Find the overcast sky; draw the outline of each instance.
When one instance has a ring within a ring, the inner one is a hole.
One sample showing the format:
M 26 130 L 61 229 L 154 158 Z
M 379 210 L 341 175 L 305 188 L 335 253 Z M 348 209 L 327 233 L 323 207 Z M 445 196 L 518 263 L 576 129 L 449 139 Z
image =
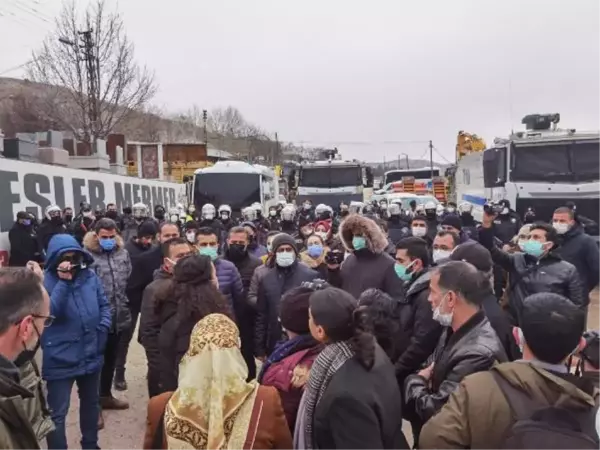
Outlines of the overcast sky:
M 122 13 L 139 61 L 154 70 L 161 87 L 154 103 L 174 111 L 186 109 L 194 103 L 205 109 L 230 105 L 238 107 L 247 119 L 269 131 L 279 133 L 280 139 L 310 145 L 338 146 L 343 156 L 370 160 L 395 159 L 401 152 L 413 157 L 427 156 L 427 140 L 432 139 L 437 150 L 448 160 L 453 160 L 456 132 L 461 129 L 481 135 L 490 143 L 495 136 L 506 136 L 512 127 L 520 129 L 520 117 L 532 112 L 561 112 L 563 126 L 584 129 L 599 129 L 600 67 L 600 2 L 596 0 L 498 0 L 378 1 L 328 0 L 280 1 L 170 0 L 162 3 L 143 0 L 109 0 Z M 22 76 L 21 70 L 5 71 L 27 61 L 30 51 L 40 43 L 60 8 L 59 0 L 0 0 L 0 76 Z

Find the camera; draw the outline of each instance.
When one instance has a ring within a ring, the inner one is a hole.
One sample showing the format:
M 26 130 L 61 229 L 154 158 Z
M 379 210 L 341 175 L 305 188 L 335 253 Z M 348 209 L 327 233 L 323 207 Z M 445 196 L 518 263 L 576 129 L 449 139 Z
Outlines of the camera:
M 497 215 L 501 213 L 504 208 L 504 205 L 494 202 L 487 202 L 483 207 L 484 212 L 489 215 Z
M 338 265 L 342 263 L 344 259 L 344 252 L 340 250 L 332 250 L 327 253 L 325 260 L 326 264 L 331 265 Z

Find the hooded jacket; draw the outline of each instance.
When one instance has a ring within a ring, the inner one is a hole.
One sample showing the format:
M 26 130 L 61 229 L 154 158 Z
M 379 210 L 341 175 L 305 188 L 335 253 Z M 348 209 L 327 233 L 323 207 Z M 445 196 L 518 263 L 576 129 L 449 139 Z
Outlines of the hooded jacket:
M 445 329 L 435 353 L 436 357 L 430 381 L 418 375 L 412 375 L 406 380 L 405 389 L 406 394 L 405 399 L 406 403 L 412 407 L 424 423 L 437 413 L 446 402 L 461 380 L 468 375 L 481 371 L 489 370 L 496 362 L 507 362 L 507 357 L 503 347 L 483 311 L 480 310 L 455 332 L 450 328 Z
M 34 393 L 21 384 L 18 370 L 15 365 L 0 354 L 0 448 L 7 449 L 38 449 L 40 447 L 36 433 L 31 422 L 31 418 L 28 412 L 30 403 L 35 400 Z
M 102 368 L 104 349 L 111 324 L 110 306 L 105 295 L 102 282 L 90 266 L 94 261 L 92 256 L 81 248 L 73 236 L 65 234 L 55 236 L 49 243 L 45 266 L 44 286 L 50 297 L 50 312 L 55 318 L 54 323 L 43 332 L 41 340 L 43 351 L 43 359 L 42 372 L 45 380 L 56 380 L 72 378 L 97 372 Z M 89 266 L 80 270 L 72 281 L 60 280 L 55 270 L 65 252 L 80 252 L 83 256 L 82 262 Z
M 504 441 L 514 422 L 513 414 L 501 390 L 491 372 L 481 372 L 469 376 L 463 380 L 442 409 L 424 425 L 419 440 L 419 448 L 425 449 L 501 448 Z M 517 389 L 522 390 L 538 401 L 549 405 L 557 403 L 564 407 L 580 411 L 588 410 L 594 407 L 594 403 L 599 394 L 591 385 L 585 386 L 585 380 L 571 375 L 563 375 L 545 370 L 530 362 L 516 361 L 498 365 L 492 369 Z
M 95 263 L 93 267 L 96 273 L 102 282 L 107 299 L 111 305 L 112 315 L 112 323 L 111 332 L 119 333 L 127 329 L 131 326 L 131 313 L 129 307 L 129 303 L 126 292 L 129 277 L 132 271 L 132 267 L 129 253 L 125 250 L 123 240 L 118 234 L 116 240 L 116 246 L 112 251 L 108 252 L 103 251 L 99 245 L 98 238 L 95 232 L 88 232 L 84 238 L 84 247 L 90 252 L 94 259 Z
M 518 323 L 518 319 L 524 299 L 530 295 L 541 292 L 550 292 L 559 294 L 567 298 L 573 303 L 583 309 L 587 308 L 589 297 L 583 287 L 575 266 L 561 259 L 555 252 L 551 252 L 540 259 L 520 252 L 511 254 L 504 252 L 496 247 L 493 240 L 493 228 L 480 228 L 479 234 L 480 243 L 490 251 L 493 262 L 508 272 L 510 283 L 508 290 L 509 307 L 508 311 L 514 324 Z
M 9 232 L 10 251 L 9 266 L 14 267 L 24 267 L 28 261 L 35 261 L 40 262 L 42 261 L 40 249 L 36 235 L 32 226 L 26 226 L 16 221 Z
M 581 225 L 577 224 L 562 236 L 562 241 L 560 247 L 554 252 L 562 257 L 562 259 L 574 265 L 582 281 L 586 294 L 588 294 L 598 285 L 600 269 L 600 252 L 597 244 L 593 237 L 586 235 Z
M 357 214 L 353 214 L 345 219 L 340 225 L 339 234 L 346 250 L 352 252 L 341 265 L 340 270 L 342 282 L 341 288 L 357 298 L 367 289 L 376 288 L 397 299 L 401 298 L 403 294 L 403 284 L 396 274 L 394 267 L 395 261 L 389 254 L 385 253 L 388 243 L 386 236 L 375 221 L 361 216 Z M 367 248 L 356 251 L 352 249 L 352 241 L 354 235 L 361 235 L 366 239 Z
M 395 344 L 396 354 L 395 364 L 397 378 L 402 383 L 405 378 L 419 369 L 435 349 L 443 329 L 439 323 L 434 320 L 431 305 L 428 300 L 431 272 L 424 272 L 417 275 L 405 285 L 406 292 L 398 304 L 400 320 L 400 332 Z

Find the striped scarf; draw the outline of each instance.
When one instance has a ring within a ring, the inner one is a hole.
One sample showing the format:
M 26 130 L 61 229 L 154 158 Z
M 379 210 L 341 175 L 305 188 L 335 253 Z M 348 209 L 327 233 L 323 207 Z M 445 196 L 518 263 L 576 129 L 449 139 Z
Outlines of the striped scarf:
M 312 366 L 308 382 L 305 388 L 305 411 L 304 422 L 305 426 L 304 433 L 304 439 L 305 449 L 314 449 L 312 432 L 313 426 L 313 418 L 316 407 L 325 392 L 330 381 L 333 376 L 342 366 L 345 362 L 354 357 L 354 353 L 351 348 L 350 344 L 346 341 L 341 341 L 326 346 L 319 355 Z

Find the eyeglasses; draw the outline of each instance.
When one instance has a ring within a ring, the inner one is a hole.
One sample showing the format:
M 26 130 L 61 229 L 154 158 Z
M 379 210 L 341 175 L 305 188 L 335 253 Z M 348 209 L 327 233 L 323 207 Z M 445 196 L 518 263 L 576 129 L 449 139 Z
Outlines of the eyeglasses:
M 32 317 L 35 318 L 40 319 L 44 319 L 44 328 L 46 328 L 50 327 L 53 323 L 55 319 L 55 316 L 51 315 L 46 316 L 42 315 L 38 315 L 32 314 Z

